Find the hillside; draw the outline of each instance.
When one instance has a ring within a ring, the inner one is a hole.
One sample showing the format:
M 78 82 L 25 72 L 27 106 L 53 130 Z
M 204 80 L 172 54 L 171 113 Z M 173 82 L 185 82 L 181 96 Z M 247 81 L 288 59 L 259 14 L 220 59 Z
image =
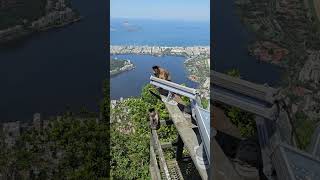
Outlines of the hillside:
M 108 114 L 109 100 L 107 83 L 103 89 L 104 97 L 101 106 L 102 118 L 98 118 L 98 114 L 85 111 L 79 113 L 65 112 L 62 116 L 43 121 L 39 118 L 34 119 L 32 123 L 16 122 L 5 123 L 1 124 L 0 133 L 0 179 L 106 179 L 109 175 L 109 165 L 110 161 L 109 148 L 109 131 Z
M 162 102 L 149 93 L 149 88 L 156 92 L 151 85 L 147 85 L 143 89 L 140 97 L 134 98 L 130 98 L 114 102 L 111 106 L 111 112 L 110 116 L 111 124 L 110 132 L 111 140 L 111 176 L 115 179 L 150 179 L 149 169 L 150 145 L 150 133 L 149 120 L 147 114 L 149 108 L 155 108 L 159 113 L 161 119 L 168 119 L 169 115 Z M 173 140 L 177 137 L 177 132 L 174 126 L 162 126 L 157 131 L 160 137 L 160 142 L 168 142 Z M 166 158 L 171 159 L 175 157 L 174 149 L 172 149 L 165 152 Z
M 130 60 L 120 59 L 115 59 L 111 58 L 110 61 L 110 75 L 112 76 L 120 74 L 120 73 L 134 69 L 135 66 L 134 65 Z

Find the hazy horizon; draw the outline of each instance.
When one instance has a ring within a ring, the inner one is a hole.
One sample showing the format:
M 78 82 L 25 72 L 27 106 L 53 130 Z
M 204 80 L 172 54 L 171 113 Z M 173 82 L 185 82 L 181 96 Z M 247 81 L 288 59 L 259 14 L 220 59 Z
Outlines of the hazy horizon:
M 171 20 L 194 21 L 210 21 L 210 0 L 203 0 L 199 1 L 189 0 L 177 0 L 173 1 L 165 0 L 156 0 L 152 1 L 148 0 L 140 0 L 136 1 L 128 0 L 111 0 L 110 5 L 110 18 L 113 19 L 117 18 L 128 19 L 138 19 L 161 20 Z
M 210 19 L 183 19 L 175 18 L 177 19 L 171 18 L 156 18 L 140 17 L 110 17 L 110 20 L 117 20 L 115 19 L 121 20 L 119 19 L 124 20 L 146 20 L 163 21 L 175 21 L 192 22 L 210 22 Z

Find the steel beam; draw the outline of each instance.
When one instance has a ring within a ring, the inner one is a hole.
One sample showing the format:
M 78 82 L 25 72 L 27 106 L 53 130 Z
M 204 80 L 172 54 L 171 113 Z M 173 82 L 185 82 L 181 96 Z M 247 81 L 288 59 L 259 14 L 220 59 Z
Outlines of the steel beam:
M 201 109 L 201 104 L 199 101 L 200 97 L 198 91 L 195 89 L 183 86 L 175 83 L 151 76 L 150 79 L 150 84 L 161 88 L 170 92 L 168 93 L 170 94 L 174 93 L 190 98 L 192 110 L 192 114 L 195 119 L 196 119 L 200 134 L 201 139 L 203 142 L 205 146 L 205 151 L 208 158 L 210 158 L 210 130 L 211 132 L 210 125 L 210 113 L 209 111 L 202 108 Z
M 214 71 L 211 71 L 211 84 L 214 85 L 227 89 L 238 92 L 245 95 L 256 98 L 260 100 L 265 101 L 272 104 L 275 100 L 276 94 L 278 90 L 268 86 L 263 85 L 259 85 L 254 83 L 237 78 L 232 77 L 225 74 Z

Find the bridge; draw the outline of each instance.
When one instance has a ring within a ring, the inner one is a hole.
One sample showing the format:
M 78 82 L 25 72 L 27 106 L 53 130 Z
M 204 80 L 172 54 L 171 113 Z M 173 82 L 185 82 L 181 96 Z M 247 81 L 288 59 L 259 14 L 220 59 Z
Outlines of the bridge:
M 315 180 L 320 179 L 320 160 L 315 156 L 318 146 L 313 147 L 313 153 L 304 152 L 296 148 L 294 138 L 292 134 L 291 119 L 291 115 L 286 103 L 278 93 L 279 89 L 275 89 L 268 86 L 255 84 L 238 78 L 234 78 L 212 70 L 211 75 L 211 102 L 213 105 L 213 115 L 215 112 L 215 105 L 221 104 L 239 108 L 244 111 L 254 114 L 258 135 L 263 164 L 263 174 L 270 180 L 276 179 L 291 180 L 306 179 Z M 226 180 L 232 180 L 243 179 L 235 169 L 230 161 L 219 146 L 215 138 L 211 138 L 211 149 L 212 157 L 210 160 L 212 164 L 213 179 Z M 318 143 L 319 139 L 318 135 L 314 141 Z M 216 121 L 220 121 L 214 118 L 212 124 Z

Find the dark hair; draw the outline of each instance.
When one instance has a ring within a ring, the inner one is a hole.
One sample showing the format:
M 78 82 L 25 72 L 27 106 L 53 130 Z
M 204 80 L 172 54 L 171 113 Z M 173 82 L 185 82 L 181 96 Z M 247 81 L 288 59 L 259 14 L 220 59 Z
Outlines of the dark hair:
M 159 66 L 153 66 L 152 69 L 159 69 Z

